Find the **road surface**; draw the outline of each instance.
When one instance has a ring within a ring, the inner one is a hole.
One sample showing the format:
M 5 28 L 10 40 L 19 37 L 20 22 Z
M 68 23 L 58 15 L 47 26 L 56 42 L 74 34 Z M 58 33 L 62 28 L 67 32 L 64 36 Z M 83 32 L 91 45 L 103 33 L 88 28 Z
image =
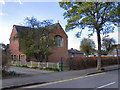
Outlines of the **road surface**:
M 59 81 L 46 83 L 42 84 L 29 86 L 23 87 L 22 86 L 22 90 L 24 87 L 24 89 L 28 88 L 26 89 L 31 88 L 31 89 L 34 88 L 91 88 L 91 90 L 95 90 L 103 88 L 119 88 L 120 84 L 120 77 L 119 73 L 120 75 L 120 70 L 114 70 L 116 71 L 112 71 L 100 73 L 95 74 L 86 76 L 82 76 L 69 79 L 67 79 Z

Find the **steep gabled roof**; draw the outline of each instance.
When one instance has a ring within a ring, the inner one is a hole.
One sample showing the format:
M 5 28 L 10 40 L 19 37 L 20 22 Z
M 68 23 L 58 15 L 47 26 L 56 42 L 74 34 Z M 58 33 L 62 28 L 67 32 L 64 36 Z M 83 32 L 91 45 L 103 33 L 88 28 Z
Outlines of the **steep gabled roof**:
M 20 33 L 22 29 L 23 30 L 27 30 L 31 28 L 28 27 L 16 25 L 13 25 L 13 27 L 15 27 L 17 32 Z
M 60 24 L 61 23 L 56 23 L 56 25 L 59 25 L 62 29 L 64 33 L 67 37 L 68 38 L 67 34 L 66 33 Z
M 14 26 L 19 34 L 21 31 L 22 30 L 29 30 L 31 28 L 29 27 L 21 26 L 17 25 L 13 25 L 13 28 Z M 55 24 L 47 26 L 47 28 L 54 28 L 54 27 L 59 25 L 62 30 L 63 30 L 64 34 L 68 37 L 67 35 L 60 24 L 61 23 L 55 23 Z

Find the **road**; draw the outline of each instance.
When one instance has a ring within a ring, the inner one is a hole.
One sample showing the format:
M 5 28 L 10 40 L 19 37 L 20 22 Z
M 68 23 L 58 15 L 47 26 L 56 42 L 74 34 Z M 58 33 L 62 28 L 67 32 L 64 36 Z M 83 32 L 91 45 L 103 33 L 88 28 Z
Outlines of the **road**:
M 62 81 L 51 82 L 43 84 L 35 85 L 24 87 L 21 88 L 32 88 L 30 89 L 35 88 L 91 88 L 91 90 L 96 90 L 102 88 L 119 88 L 118 82 L 118 80 L 120 84 L 119 77 L 120 79 L 119 73 L 120 75 L 120 70 L 117 70 L 108 72 L 93 74 L 94 75 L 82 76 L 69 79 L 61 80 Z

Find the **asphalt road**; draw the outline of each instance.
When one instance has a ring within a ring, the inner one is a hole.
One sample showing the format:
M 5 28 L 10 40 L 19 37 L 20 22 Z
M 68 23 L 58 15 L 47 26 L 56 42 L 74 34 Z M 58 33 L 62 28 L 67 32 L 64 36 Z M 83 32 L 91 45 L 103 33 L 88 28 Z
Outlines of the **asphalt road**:
M 21 88 L 24 89 L 22 88 L 26 89 L 26 88 L 28 89 L 29 88 L 33 89 L 31 88 L 91 88 L 91 90 L 95 90 L 103 88 L 118 88 L 120 89 L 119 87 L 120 86 L 120 82 L 119 79 L 120 81 L 120 77 L 119 73 L 120 75 L 120 70 L 117 70 L 108 72 L 93 74 L 94 75 L 82 76 L 78 77 L 64 80 L 53 82 L 51 82 L 43 84 L 35 85 L 24 87 Z M 119 86 L 118 84 L 118 81 L 119 82 Z

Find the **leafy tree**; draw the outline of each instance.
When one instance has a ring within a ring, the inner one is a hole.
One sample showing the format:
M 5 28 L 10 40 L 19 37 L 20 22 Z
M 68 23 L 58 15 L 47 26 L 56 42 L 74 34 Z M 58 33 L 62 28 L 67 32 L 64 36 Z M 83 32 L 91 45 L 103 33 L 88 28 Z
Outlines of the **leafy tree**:
M 51 33 L 55 33 L 53 32 L 53 28 L 55 28 L 55 27 L 50 20 L 45 20 L 41 22 L 37 20 L 37 19 L 33 17 L 29 18 L 27 17 L 25 20 L 25 26 L 26 26 L 28 27 L 24 27 L 23 30 L 22 30 L 18 33 L 17 37 L 19 40 L 21 44 L 21 48 L 22 47 L 21 49 L 23 48 L 23 53 L 29 57 L 32 57 L 37 58 L 35 59 L 42 62 L 46 55 L 47 60 L 48 58 L 48 56 L 52 54 L 52 50 L 51 52 L 49 47 L 53 48 L 54 47 L 56 46 L 55 40 L 52 38 L 50 36 Z M 23 45 L 23 47 L 22 46 Z
M 78 38 L 81 34 L 82 30 L 86 27 L 88 27 L 89 31 L 90 31 L 93 33 L 89 34 L 89 36 L 93 35 L 94 31 L 95 32 L 97 33 L 98 49 L 98 54 L 97 69 L 101 69 L 101 38 L 100 34 L 102 33 L 104 34 L 108 34 L 109 32 L 113 32 L 114 28 L 110 25 L 114 22 L 117 22 L 120 16 L 119 16 L 120 14 L 119 9 L 120 11 L 119 3 L 117 2 L 59 2 L 61 9 L 62 7 L 65 11 L 63 15 L 66 20 L 67 18 L 67 22 L 66 29 L 64 29 L 68 31 L 75 28 L 80 28 L 81 30 L 76 34 Z
M 107 38 L 103 39 L 102 47 L 103 49 L 106 53 L 107 55 L 108 53 L 111 49 L 113 44 L 115 44 L 116 40 L 115 42 L 115 39 L 111 38 Z
M 89 55 L 92 53 L 93 54 L 95 50 L 95 44 L 93 40 L 84 38 L 81 42 L 80 49 L 81 51 L 85 53 L 88 58 L 88 54 Z
M 107 52 L 105 50 L 101 50 L 101 55 L 107 55 Z

